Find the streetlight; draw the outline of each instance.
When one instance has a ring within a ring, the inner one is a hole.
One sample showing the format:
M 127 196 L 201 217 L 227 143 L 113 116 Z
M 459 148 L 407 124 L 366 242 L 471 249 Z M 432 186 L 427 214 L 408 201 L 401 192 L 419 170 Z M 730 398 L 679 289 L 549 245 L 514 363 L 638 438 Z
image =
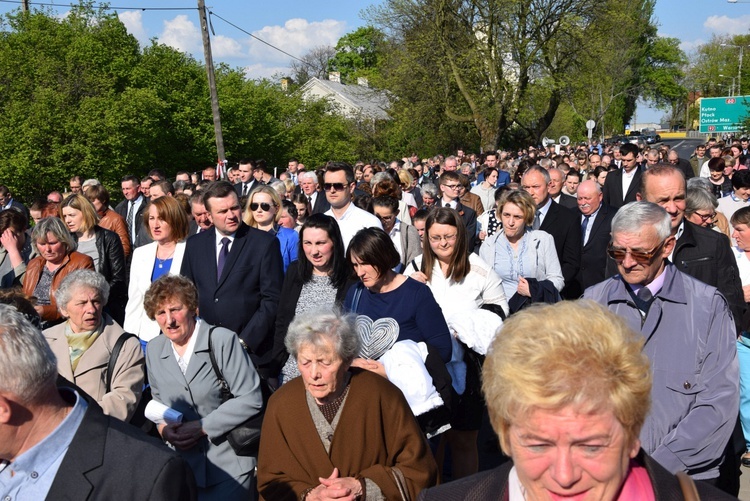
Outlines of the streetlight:
M 735 83 L 736 77 L 734 77 L 722 74 L 717 75 L 723 78 L 731 78 L 732 81 L 731 86 L 730 97 L 736 95 L 735 92 Z
M 737 95 L 741 95 L 741 76 L 744 48 L 749 46 L 731 44 L 725 43 L 721 43 L 720 46 L 725 47 L 739 48 L 739 63 L 737 81 Z M 735 3 L 740 0 L 733 0 L 735 1 L 730 3 Z

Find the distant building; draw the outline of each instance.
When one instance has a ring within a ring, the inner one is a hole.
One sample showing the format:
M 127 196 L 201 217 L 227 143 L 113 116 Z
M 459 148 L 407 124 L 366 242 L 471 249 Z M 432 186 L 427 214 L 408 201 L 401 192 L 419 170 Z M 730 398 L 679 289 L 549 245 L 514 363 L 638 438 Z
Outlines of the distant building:
M 304 99 L 328 99 L 335 103 L 343 115 L 350 118 L 368 118 L 378 120 L 386 120 L 390 118 L 386 112 L 391 104 L 385 91 L 373 89 L 367 86 L 367 79 L 359 78 L 359 85 L 346 85 L 334 80 L 338 75 L 332 75 L 332 79 L 324 80 L 313 77 L 299 89 Z

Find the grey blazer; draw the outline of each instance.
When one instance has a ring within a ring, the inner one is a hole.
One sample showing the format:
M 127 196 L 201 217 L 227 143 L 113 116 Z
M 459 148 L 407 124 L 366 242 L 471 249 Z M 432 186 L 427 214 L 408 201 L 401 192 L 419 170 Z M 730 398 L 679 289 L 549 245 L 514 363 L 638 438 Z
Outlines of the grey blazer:
M 405 266 L 409 263 L 416 257 L 422 254 L 422 246 L 417 229 L 412 225 L 401 222 L 400 231 L 400 241 L 402 253 L 403 255 L 401 264 Z
M 236 334 L 228 329 L 217 327 L 212 334 L 212 347 L 217 363 L 235 397 L 221 405 L 219 384 L 211 365 L 208 350 L 208 336 L 210 325 L 202 321 L 193 335 L 197 336 L 194 350 L 184 376 L 179 368 L 169 339 L 163 335 L 159 335 L 148 343 L 146 353 L 148 376 L 152 391 L 153 399 L 183 413 L 183 422 L 201 420 L 203 429 L 207 435 L 192 449 L 185 451 L 177 451 L 191 467 L 199 487 L 207 487 L 252 471 L 256 465 L 256 457 L 238 457 L 225 439 L 225 434 L 255 414 L 262 408 L 260 381 L 248 355 L 242 347 Z

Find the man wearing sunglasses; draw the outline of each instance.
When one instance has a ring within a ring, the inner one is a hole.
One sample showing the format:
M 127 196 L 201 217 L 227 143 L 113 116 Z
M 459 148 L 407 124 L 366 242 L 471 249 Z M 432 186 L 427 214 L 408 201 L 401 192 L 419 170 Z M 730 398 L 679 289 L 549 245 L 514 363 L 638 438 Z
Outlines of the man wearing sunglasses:
M 327 200 L 331 207 L 325 214 L 333 217 L 338 223 L 345 249 L 348 247 L 350 241 L 359 230 L 369 227 L 382 228 L 380 220 L 374 215 L 355 206 L 352 202 L 353 195 L 356 185 L 353 168 L 345 162 L 331 162 L 326 167 L 326 171 L 324 175 L 324 189 Z
M 739 403 L 739 379 L 735 341 L 736 333 L 728 303 L 718 290 L 678 270 L 668 259 L 675 246 L 675 236 L 671 233 L 671 216 L 660 206 L 647 202 L 633 202 L 622 207 L 612 220 L 612 234 L 608 255 L 616 263 L 619 274 L 587 289 L 583 298 L 595 300 L 624 319 L 633 330 L 642 334 L 644 339 L 644 352 L 650 360 L 653 374 L 652 407 L 640 433 L 641 447 L 670 472 L 684 471 L 695 478 L 716 484 L 725 449 L 737 419 Z

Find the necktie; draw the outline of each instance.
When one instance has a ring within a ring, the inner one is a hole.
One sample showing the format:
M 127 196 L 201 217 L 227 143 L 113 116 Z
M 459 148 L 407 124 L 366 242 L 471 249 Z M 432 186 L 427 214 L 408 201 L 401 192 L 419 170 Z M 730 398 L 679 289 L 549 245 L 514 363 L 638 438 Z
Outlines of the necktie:
M 581 225 L 581 234 L 582 240 L 585 246 L 586 240 L 586 232 L 589 221 L 590 215 L 584 215 L 584 219 Z
M 135 201 L 129 201 L 129 206 L 126 218 L 126 222 L 128 230 L 128 234 L 130 235 L 132 241 L 135 242 L 135 236 L 134 232 L 132 228 L 134 207 Z
M 229 249 L 229 245 L 230 241 L 228 237 L 224 237 L 221 241 L 222 248 L 220 249 L 218 258 L 217 269 L 217 280 L 221 278 L 222 272 L 228 255 Z
M 307 196 L 308 203 L 311 207 L 312 205 L 312 196 Z
M 242 196 L 246 196 L 247 195 L 248 187 L 247 183 L 243 183 L 243 187 Z
M 653 300 L 653 296 L 649 288 L 644 286 L 638 291 L 637 296 L 641 303 L 637 306 L 646 314 L 647 314 L 651 304 Z
M 533 223 L 532 228 L 534 230 L 539 230 L 539 229 L 541 225 L 541 211 L 537 210 L 536 213 Z

